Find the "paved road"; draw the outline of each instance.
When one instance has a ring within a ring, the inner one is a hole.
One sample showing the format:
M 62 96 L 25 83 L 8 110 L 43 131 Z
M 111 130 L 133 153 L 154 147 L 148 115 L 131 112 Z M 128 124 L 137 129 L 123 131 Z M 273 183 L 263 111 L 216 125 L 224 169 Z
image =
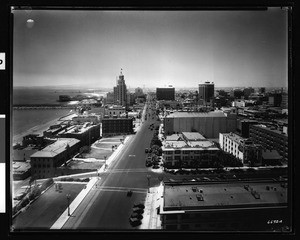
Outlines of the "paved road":
M 84 188 L 85 184 L 81 183 L 76 184 L 74 183 L 62 183 L 63 187 L 61 191 L 56 191 L 54 185 L 50 188 L 35 201 L 25 212 L 21 213 L 12 221 L 13 227 L 16 231 L 21 230 L 30 230 L 49 229 L 55 222 L 61 214 L 66 208 L 67 204 L 66 194 L 70 194 L 70 201 L 73 201 L 79 192 Z
M 148 128 L 151 123 L 159 124 L 160 123 L 148 115 L 146 120 L 137 134 L 133 135 L 126 143 L 114 162 L 109 166 L 106 173 L 102 174 L 101 178 L 98 182 L 96 187 L 88 194 L 76 210 L 73 215 L 62 228 L 67 229 L 88 229 L 86 230 L 113 229 L 115 230 L 134 229 L 129 223 L 128 219 L 132 212 L 133 203 L 139 201 L 144 201 L 148 190 L 148 184 L 147 175 L 150 174 L 151 176 L 150 182 L 151 186 L 160 184 L 158 178 L 159 173 L 152 172 L 145 167 L 145 148 L 149 146 L 154 132 Z M 126 194 L 129 188 L 133 191 L 133 195 L 128 198 Z

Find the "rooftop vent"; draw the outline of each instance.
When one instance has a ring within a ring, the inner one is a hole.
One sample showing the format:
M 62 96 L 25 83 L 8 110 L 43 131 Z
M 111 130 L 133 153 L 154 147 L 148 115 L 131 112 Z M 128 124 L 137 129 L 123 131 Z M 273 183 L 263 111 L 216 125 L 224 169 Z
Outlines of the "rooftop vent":
M 196 197 L 198 201 L 204 201 L 203 196 L 201 194 L 197 194 Z

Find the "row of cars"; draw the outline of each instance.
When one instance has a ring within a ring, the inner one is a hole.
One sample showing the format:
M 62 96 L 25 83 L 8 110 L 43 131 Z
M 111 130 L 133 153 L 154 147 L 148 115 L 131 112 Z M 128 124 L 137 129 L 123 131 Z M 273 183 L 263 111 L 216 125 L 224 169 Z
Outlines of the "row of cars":
M 157 169 L 160 168 L 161 157 L 154 156 L 150 154 L 149 153 L 146 159 L 146 164 L 145 162 L 146 167 L 151 167 L 151 165 L 153 169 Z
M 144 209 L 145 207 L 143 203 L 135 203 L 133 206 L 133 211 L 130 217 L 129 216 L 129 221 L 132 227 L 133 225 L 133 227 L 141 225 L 143 217 Z

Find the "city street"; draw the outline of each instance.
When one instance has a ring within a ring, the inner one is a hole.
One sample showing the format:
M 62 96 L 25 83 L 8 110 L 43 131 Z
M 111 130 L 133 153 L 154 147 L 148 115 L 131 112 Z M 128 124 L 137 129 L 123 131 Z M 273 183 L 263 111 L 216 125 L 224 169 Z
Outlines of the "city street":
M 112 229 L 116 230 L 120 229 L 132 229 L 133 227 L 129 224 L 129 220 L 134 202 L 145 201 L 146 196 L 148 189 L 148 182 L 147 175 L 151 175 L 149 182 L 151 186 L 159 184 L 158 176 L 161 174 L 155 173 L 145 167 L 145 148 L 149 146 L 153 133 L 148 127 L 153 123 L 159 124 L 154 117 L 154 119 L 147 117 L 148 120 L 145 121 L 136 135 L 132 136 L 130 140 L 126 142 L 124 147 L 115 160 L 111 164 L 104 173 L 101 174 L 101 180 L 98 181 L 97 185 L 85 198 L 81 203 L 72 216 L 63 227 L 65 229 Z M 127 190 L 132 190 L 133 194 L 131 197 L 127 196 Z

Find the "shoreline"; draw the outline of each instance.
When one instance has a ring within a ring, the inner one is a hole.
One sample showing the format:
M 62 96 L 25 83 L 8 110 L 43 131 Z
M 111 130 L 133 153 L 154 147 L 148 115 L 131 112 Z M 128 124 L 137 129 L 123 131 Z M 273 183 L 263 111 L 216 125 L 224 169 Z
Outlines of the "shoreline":
M 18 143 L 22 144 L 23 136 L 25 136 L 31 134 L 43 134 L 43 132 L 47 130 L 51 125 L 53 125 L 58 122 L 62 121 L 61 119 L 75 113 L 69 113 L 58 117 L 45 123 L 40 124 L 26 130 L 22 132 L 15 135 L 13 135 L 13 139 L 12 144 L 14 145 Z

